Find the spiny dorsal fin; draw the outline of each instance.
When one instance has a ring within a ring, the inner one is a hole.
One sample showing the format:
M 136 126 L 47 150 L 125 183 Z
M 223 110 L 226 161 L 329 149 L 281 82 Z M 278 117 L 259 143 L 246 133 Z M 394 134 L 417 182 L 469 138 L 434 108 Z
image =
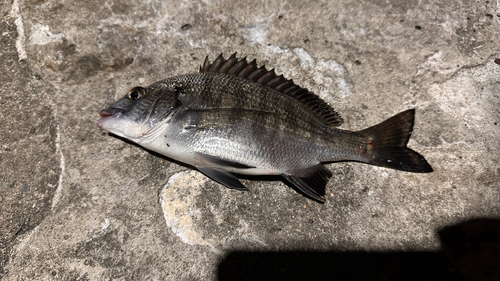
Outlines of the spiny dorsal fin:
M 297 85 L 291 80 L 284 78 L 283 75 L 277 76 L 274 69 L 267 70 L 264 65 L 258 67 L 255 59 L 248 63 L 245 58 L 238 60 L 235 52 L 227 60 L 220 54 L 211 64 L 207 56 L 202 67 L 200 65 L 200 73 L 207 72 L 225 73 L 230 75 L 244 78 L 249 80 L 269 87 L 295 99 L 304 105 L 323 120 L 329 125 L 334 127 L 342 124 L 343 120 L 339 114 L 325 102 L 313 93 L 308 90 Z

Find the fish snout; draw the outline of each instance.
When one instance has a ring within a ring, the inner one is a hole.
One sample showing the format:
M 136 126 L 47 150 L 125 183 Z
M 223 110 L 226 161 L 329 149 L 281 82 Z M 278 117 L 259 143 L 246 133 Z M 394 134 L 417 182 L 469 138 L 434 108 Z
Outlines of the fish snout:
M 99 113 L 102 118 L 109 117 L 122 112 L 124 111 L 122 109 L 114 108 L 107 108 L 102 110 L 101 109 L 100 113 Z
M 117 117 L 121 115 L 121 113 L 125 110 L 121 109 L 109 107 L 111 108 L 102 109 L 99 113 L 99 114 L 101 118 L 97 121 L 98 125 L 101 129 L 109 131 L 110 126 L 116 118 Z

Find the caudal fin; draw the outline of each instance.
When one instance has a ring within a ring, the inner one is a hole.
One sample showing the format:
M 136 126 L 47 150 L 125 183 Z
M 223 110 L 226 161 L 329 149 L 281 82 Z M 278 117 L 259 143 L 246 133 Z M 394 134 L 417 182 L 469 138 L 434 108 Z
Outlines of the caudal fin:
M 379 124 L 359 132 L 364 134 L 370 139 L 366 156 L 366 162 L 373 165 L 385 167 L 400 170 L 418 173 L 427 173 L 433 171 L 432 167 L 428 164 L 424 157 L 406 146 L 413 130 L 415 109 L 411 109 L 400 113 Z

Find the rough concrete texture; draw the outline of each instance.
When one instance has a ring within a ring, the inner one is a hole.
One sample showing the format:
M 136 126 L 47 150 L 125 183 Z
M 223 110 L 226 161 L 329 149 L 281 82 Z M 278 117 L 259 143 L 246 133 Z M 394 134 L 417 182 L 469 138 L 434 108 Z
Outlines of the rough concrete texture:
M 367 270 L 370 279 L 395 279 L 400 272 L 424 272 L 431 260 L 437 275 L 451 273 L 471 278 L 498 276 L 487 262 L 476 268 L 474 262 L 482 259 L 482 249 L 500 249 L 498 241 L 492 238 L 471 252 L 442 252 L 449 249 L 470 249 L 453 243 L 468 241 L 470 232 L 491 233 L 498 226 L 500 215 L 500 142 L 500 61 L 500 9 L 499 1 L 437 1 L 433 0 L 345 1 L 238 1 L 224 0 L 176 1 L 111 0 L 106 1 L 4 0 L 0 6 L 0 122 L 0 278 L 7 280 L 235 280 L 239 270 L 254 280 L 275 276 L 262 273 L 257 264 L 267 260 L 278 263 L 277 277 L 296 271 L 308 274 L 312 271 L 331 270 L 346 280 Z M 241 57 L 255 58 L 321 96 L 343 116 L 345 129 L 357 130 L 373 125 L 407 108 L 417 108 L 416 123 L 409 146 L 424 155 L 436 171 L 429 174 L 413 174 L 356 163 L 328 164 L 334 175 L 327 187 L 327 202 L 322 205 L 307 199 L 279 181 L 242 180 L 250 192 L 230 190 L 181 165 L 169 161 L 101 131 L 96 125 L 99 111 L 138 85 L 148 85 L 164 78 L 196 71 L 206 55 L 213 59 L 222 52 L 226 57 L 237 51 Z M 441 229 L 453 233 L 448 249 Z M 469 228 L 455 233 L 453 225 L 462 223 Z M 287 253 L 305 260 L 287 259 Z M 475 221 L 480 217 L 494 220 Z

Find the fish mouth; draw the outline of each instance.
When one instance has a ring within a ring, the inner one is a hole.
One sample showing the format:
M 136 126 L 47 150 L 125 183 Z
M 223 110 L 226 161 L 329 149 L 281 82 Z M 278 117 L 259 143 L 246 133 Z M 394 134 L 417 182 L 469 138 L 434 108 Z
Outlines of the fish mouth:
M 109 120 L 110 119 L 119 118 L 117 117 L 121 116 L 124 111 L 123 109 L 115 108 L 109 107 L 111 108 L 107 108 L 100 111 L 99 114 L 102 117 L 97 121 L 98 125 L 101 129 L 105 130 L 107 129 L 103 128 L 105 122 Z
M 112 107 L 101 110 L 99 114 L 103 118 L 109 117 L 123 112 L 123 109 L 115 108 L 110 108 Z

